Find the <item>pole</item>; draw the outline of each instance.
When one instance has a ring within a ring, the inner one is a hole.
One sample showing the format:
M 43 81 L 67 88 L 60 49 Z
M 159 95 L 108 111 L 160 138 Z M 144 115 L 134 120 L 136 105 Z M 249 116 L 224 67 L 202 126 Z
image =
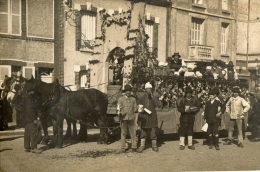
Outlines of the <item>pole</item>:
M 249 31 L 250 27 L 249 23 L 250 19 L 250 0 L 248 0 L 248 14 L 247 29 L 247 46 L 246 61 L 246 68 L 248 71 L 248 67 L 249 55 Z

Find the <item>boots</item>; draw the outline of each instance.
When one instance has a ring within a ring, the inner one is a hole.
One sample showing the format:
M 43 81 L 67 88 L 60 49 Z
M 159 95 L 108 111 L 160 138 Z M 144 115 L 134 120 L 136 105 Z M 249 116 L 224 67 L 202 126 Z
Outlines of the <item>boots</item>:
M 213 139 L 211 135 L 210 137 L 209 135 L 208 140 L 209 149 L 212 149 L 213 148 L 212 143 L 213 145 L 213 140 L 211 139 Z
M 138 153 L 142 153 L 145 148 L 145 143 L 146 139 L 141 139 L 141 145 L 140 146 L 137 150 Z
M 216 150 L 220 150 L 219 146 L 218 142 L 219 144 L 219 137 L 218 136 L 214 136 L 214 142 L 215 148 Z
M 180 143 L 179 143 L 180 145 L 179 149 L 182 150 L 186 149 L 185 148 L 185 137 L 180 137 Z
M 195 150 L 195 147 L 192 142 L 193 141 L 192 136 L 188 136 L 188 149 Z
M 157 140 L 152 140 L 152 150 L 156 152 L 160 151 L 159 150 L 157 146 Z

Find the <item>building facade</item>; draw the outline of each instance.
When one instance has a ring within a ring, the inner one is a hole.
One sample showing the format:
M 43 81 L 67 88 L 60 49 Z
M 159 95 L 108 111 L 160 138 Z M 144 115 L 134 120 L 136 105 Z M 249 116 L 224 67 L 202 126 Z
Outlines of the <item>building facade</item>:
M 238 0 L 237 27 L 237 50 L 236 59 L 237 69 L 240 74 L 241 78 L 247 79 L 249 81 L 250 89 L 254 91 L 260 92 L 259 87 L 260 89 L 260 70 L 259 72 L 260 66 L 260 16 L 259 12 L 260 8 L 260 1 L 256 0 Z
M 236 1 L 234 0 L 175 0 L 172 6 L 171 19 L 172 22 L 171 27 L 171 42 L 169 55 L 173 52 L 180 52 L 184 59 L 193 61 L 199 60 L 210 61 L 214 59 L 218 59 L 227 62 L 235 60 L 236 50 Z
M 76 85 L 76 89 L 81 88 L 87 88 L 92 87 L 97 88 L 105 92 L 113 79 L 113 73 L 110 68 L 111 60 L 114 61 L 120 54 L 124 56 L 131 54 L 127 49 L 133 45 L 129 37 L 129 33 L 133 30 L 138 29 L 139 15 L 143 15 L 145 19 L 145 32 L 149 37 L 147 42 L 150 50 L 152 51 L 156 50 L 156 54 L 160 61 L 165 61 L 168 54 L 167 37 L 169 36 L 167 31 L 169 26 L 168 23 L 169 10 L 171 7 L 171 3 L 165 0 L 155 1 L 151 1 L 148 3 L 140 2 L 136 2 L 134 6 L 130 3 L 134 1 L 122 0 L 75 0 L 71 1 L 69 0 L 65 2 L 64 35 L 64 39 L 63 56 L 58 57 L 64 61 L 55 65 L 56 70 L 57 69 L 58 76 L 64 75 L 63 85 Z
M 55 4 L 54 0 L 0 0 L 0 71 L 0 80 L 3 80 L 6 75 L 9 76 L 14 75 L 18 72 L 21 72 L 24 77 L 29 78 L 32 76 L 41 76 L 43 80 L 50 82 L 54 66 L 54 30 Z

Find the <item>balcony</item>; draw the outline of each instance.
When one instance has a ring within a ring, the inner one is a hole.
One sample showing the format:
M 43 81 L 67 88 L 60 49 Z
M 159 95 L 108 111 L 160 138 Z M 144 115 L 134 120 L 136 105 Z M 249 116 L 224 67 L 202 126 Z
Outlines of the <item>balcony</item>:
M 209 46 L 197 45 L 193 45 L 189 46 L 189 55 L 188 59 L 191 60 L 204 60 L 208 61 L 209 60 L 213 60 L 213 47 Z

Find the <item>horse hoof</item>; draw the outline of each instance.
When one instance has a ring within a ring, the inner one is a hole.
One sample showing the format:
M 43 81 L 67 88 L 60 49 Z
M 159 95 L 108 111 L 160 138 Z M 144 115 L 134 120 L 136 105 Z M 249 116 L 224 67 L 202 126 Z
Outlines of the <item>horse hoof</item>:
M 54 148 L 61 149 L 63 147 L 60 145 L 58 145 Z

